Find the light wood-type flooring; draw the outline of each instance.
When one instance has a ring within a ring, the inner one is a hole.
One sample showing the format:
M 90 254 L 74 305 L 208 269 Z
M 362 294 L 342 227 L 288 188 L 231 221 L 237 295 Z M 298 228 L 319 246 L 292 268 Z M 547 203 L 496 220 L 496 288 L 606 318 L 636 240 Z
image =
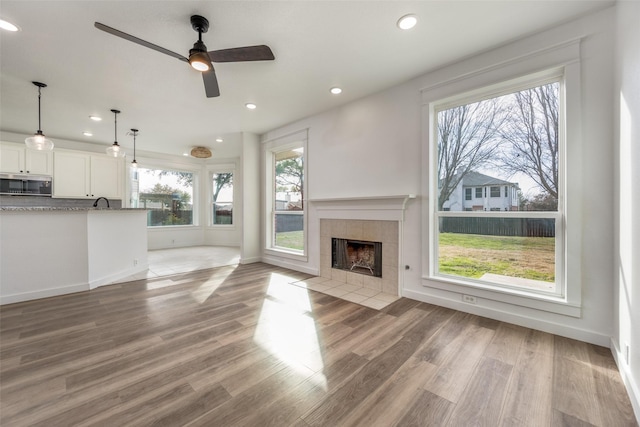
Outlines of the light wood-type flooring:
M 379 311 L 290 284 L 309 277 L 304 274 L 259 263 L 224 267 L 107 286 L 92 291 L 0 307 L 0 425 L 5 426 L 287 426 L 631 426 L 638 425 L 609 349 L 403 298 Z

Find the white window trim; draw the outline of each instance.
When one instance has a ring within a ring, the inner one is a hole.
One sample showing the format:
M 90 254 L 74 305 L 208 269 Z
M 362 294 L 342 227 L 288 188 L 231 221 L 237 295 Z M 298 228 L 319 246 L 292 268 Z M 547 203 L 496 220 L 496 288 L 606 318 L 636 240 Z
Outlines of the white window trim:
M 200 211 L 201 205 L 200 182 L 202 169 L 199 167 L 192 164 L 180 163 L 169 161 L 164 162 L 156 159 L 144 158 L 138 158 L 139 164 L 139 169 L 171 170 L 191 173 L 194 175 L 193 184 L 193 214 L 193 224 L 187 225 L 150 226 L 146 226 L 149 231 L 172 228 L 177 229 L 196 228 L 200 227 Z
M 236 219 L 238 194 L 236 166 L 235 164 L 216 164 L 207 166 L 207 183 L 206 188 L 207 194 L 206 198 L 207 210 L 207 222 L 206 227 L 212 229 L 234 230 L 236 228 L 237 218 Z M 233 213 L 232 224 L 213 224 L 213 175 L 219 173 L 233 173 Z
M 564 187 L 565 200 L 559 200 L 559 204 L 565 208 L 562 226 L 563 232 L 558 241 L 564 248 L 564 253 L 555 255 L 564 264 L 564 295 L 533 294 L 525 290 L 494 288 L 463 283 L 430 275 L 434 271 L 431 236 L 434 235 L 435 211 L 433 205 L 437 197 L 430 185 L 431 196 L 423 199 L 423 215 L 423 235 L 422 286 L 464 294 L 469 294 L 482 298 L 574 317 L 581 317 L 581 245 L 582 215 L 580 207 L 584 191 L 580 176 L 581 168 L 581 117 L 580 38 L 489 66 L 474 72 L 452 78 L 446 78 L 422 90 L 422 123 L 423 145 L 423 183 L 432 183 L 438 171 L 432 171 L 430 159 L 434 151 L 433 137 L 434 104 L 443 107 L 449 99 L 452 107 L 466 102 L 459 94 L 467 94 L 468 98 L 477 101 L 479 92 L 488 98 L 497 96 L 486 90 L 493 86 L 498 94 L 512 91 L 510 85 L 516 88 L 526 81 L 531 81 L 536 77 L 542 79 L 562 73 L 561 95 L 564 99 L 564 133 L 563 156 L 565 163 L 559 166 L 560 177 L 566 177 L 566 182 L 560 182 Z
M 308 261 L 308 202 L 309 198 L 308 193 L 308 129 L 304 129 L 263 143 L 264 175 L 265 179 L 264 184 L 264 193 L 265 197 L 264 204 L 265 212 L 264 219 L 265 223 L 264 246 L 264 250 L 265 254 L 295 260 Z M 272 240 L 275 211 L 275 204 L 273 188 L 273 183 L 275 178 L 274 163 L 275 154 L 279 152 L 298 147 L 302 147 L 304 151 L 303 172 L 304 176 L 303 187 L 303 201 L 304 205 L 303 216 L 303 234 L 304 246 L 302 251 L 292 250 L 285 248 L 274 246 Z

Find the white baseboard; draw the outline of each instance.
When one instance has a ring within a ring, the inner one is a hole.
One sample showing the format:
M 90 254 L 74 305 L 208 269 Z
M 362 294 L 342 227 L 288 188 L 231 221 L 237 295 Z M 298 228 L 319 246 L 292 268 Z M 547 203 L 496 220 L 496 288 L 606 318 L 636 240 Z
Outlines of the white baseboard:
M 592 331 L 576 328 L 511 312 L 504 311 L 494 308 L 485 307 L 481 305 L 471 305 L 458 300 L 446 298 L 440 296 L 428 295 L 419 292 L 403 289 L 402 296 L 424 302 L 501 321 L 550 333 L 606 347 L 610 345 L 610 336 Z
M 242 258 L 239 260 L 239 264 L 249 264 L 253 263 L 262 262 L 262 257 L 259 256 L 255 257 Z
M 89 289 L 94 289 L 101 286 L 112 284 L 121 280 L 127 277 L 146 271 L 148 268 L 148 264 L 140 264 L 134 268 L 128 269 L 112 274 L 98 278 L 93 279 L 89 281 Z
M 640 387 L 635 381 L 629 369 L 629 365 L 626 363 L 624 355 L 616 341 L 612 338 L 610 341 L 610 348 L 616 363 L 631 402 L 637 422 L 640 424 Z
M 295 263 L 289 262 L 283 259 L 277 259 L 269 257 L 263 257 L 261 261 L 268 264 L 301 272 L 317 276 L 319 275 L 318 269 L 314 268 L 305 267 Z
M 15 303 L 56 296 L 86 291 L 90 290 L 88 284 L 76 284 L 57 288 L 53 288 L 36 291 L 10 295 L 0 296 L 0 305 L 10 304 Z

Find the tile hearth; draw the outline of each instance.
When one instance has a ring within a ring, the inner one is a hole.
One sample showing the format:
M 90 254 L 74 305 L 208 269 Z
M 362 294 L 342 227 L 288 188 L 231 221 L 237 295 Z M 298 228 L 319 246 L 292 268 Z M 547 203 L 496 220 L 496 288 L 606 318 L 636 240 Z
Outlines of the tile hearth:
M 375 309 L 380 310 L 400 298 L 399 296 L 388 294 L 375 289 L 368 288 L 330 279 L 325 277 L 315 277 L 291 283 L 293 285 L 322 293 Z

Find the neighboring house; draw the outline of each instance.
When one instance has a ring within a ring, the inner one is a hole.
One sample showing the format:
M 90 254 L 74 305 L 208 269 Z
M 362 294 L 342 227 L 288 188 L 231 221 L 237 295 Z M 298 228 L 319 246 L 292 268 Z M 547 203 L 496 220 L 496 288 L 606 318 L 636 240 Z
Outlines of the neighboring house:
M 515 211 L 519 210 L 519 201 L 518 196 L 519 188 L 518 184 L 489 176 L 477 172 L 471 171 L 466 174 L 443 205 L 444 211 Z

